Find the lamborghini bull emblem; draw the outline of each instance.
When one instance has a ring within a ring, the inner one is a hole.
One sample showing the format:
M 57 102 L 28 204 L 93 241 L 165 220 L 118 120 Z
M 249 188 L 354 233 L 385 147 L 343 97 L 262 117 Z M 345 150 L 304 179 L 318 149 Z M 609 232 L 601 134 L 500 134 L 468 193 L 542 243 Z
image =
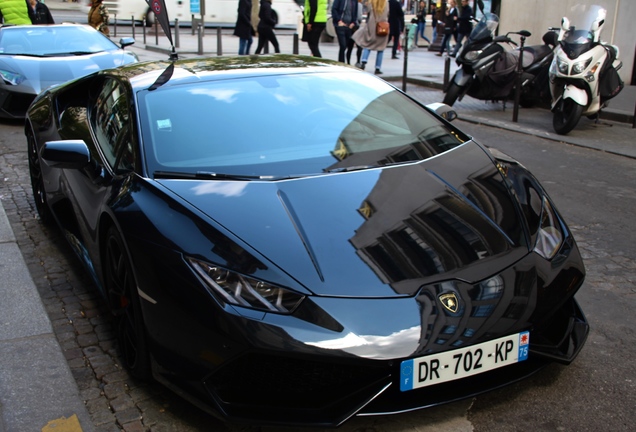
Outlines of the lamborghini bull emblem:
M 455 293 L 447 293 L 441 295 L 438 297 L 440 301 L 445 308 L 452 313 L 457 313 L 459 306 L 459 302 L 457 297 Z

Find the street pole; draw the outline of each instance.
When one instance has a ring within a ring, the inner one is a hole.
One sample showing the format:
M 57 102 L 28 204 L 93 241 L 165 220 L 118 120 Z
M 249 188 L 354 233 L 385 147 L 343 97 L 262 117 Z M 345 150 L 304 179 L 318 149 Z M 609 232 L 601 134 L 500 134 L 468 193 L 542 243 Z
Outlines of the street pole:
M 520 47 L 519 58 L 517 67 L 517 71 L 515 91 L 515 97 L 513 111 L 513 116 L 512 121 L 516 123 L 518 120 L 518 115 L 520 100 L 522 80 L 523 68 L 523 61 L 524 45 L 526 37 L 521 34 L 520 41 Z

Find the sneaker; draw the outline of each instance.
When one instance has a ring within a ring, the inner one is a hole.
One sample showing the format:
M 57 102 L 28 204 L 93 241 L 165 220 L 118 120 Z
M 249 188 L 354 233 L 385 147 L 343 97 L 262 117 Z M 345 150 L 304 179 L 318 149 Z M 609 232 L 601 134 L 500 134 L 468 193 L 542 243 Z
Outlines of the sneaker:
M 361 69 L 363 69 L 362 64 L 358 62 L 359 63 L 355 63 L 355 67 Z
M 441 56 L 444 54 L 440 53 L 437 53 L 436 56 Z
M 375 75 L 379 75 L 383 74 L 380 69 L 375 69 Z
M 391 57 L 393 59 L 398 59 L 400 58 L 396 55 Z
M 360 69 L 365 70 L 366 62 L 363 62 L 359 65 L 361 65 L 360 68 Z

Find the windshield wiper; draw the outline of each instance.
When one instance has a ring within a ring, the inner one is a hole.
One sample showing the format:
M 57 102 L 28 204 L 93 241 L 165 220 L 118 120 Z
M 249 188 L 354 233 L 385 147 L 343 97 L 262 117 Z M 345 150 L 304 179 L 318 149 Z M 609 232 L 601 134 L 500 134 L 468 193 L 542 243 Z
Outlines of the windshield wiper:
M 382 168 L 391 166 L 411 163 L 420 161 L 418 160 L 409 160 L 407 161 L 401 161 L 383 164 L 356 165 L 354 166 L 334 168 L 326 171 L 328 173 L 335 173 L 348 172 L 362 170 L 377 168 Z
M 167 171 L 155 171 L 153 174 L 154 178 L 177 179 L 193 179 L 226 180 L 242 180 L 246 181 L 251 180 L 276 180 L 281 177 L 271 176 L 245 175 L 241 174 L 233 174 L 221 173 L 202 171 L 198 171 L 194 173 L 177 172 Z

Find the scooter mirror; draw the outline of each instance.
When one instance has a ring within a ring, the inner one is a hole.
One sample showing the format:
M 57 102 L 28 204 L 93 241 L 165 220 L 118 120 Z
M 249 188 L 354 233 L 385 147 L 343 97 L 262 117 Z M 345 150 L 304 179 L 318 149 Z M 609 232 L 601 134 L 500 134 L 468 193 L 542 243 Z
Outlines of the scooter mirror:
M 565 31 L 568 31 L 570 26 L 570 23 L 568 18 L 563 16 L 561 24 L 561 29 Z
M 526 30 L 522 30 L 517 33 L 520 35 L 526 37 L 530 37 L 531 35 L 532 34 L 528 31 Z

